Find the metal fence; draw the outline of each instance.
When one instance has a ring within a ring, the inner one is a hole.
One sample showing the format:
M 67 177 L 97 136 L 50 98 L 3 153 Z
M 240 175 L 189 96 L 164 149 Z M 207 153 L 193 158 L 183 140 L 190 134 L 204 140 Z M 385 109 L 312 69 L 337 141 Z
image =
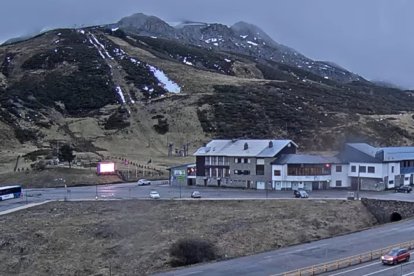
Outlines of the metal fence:
M 397 247 L 406 248 L 410 250 L 414 249 L 414 240 L 406 242 L 397 244 L 379 249 L 370 251 L 357 255 L 329 262 L 311 266 L 290 271 L 275 275 L 273 276 L 307 276 L 316 275 L 333 271 L 351 266 L 378 259 L 392 249 Z

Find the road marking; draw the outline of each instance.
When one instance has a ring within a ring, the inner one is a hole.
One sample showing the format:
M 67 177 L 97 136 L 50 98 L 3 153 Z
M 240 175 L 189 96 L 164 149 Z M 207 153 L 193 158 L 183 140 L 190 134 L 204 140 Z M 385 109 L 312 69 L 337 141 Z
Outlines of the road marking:
M 345 271 L 334 274 L 329 275 L 332 276 L 333 276 L 345 274 L 350 272 L 365 268 L 373 265 L 378 265 L 378 262 L 374 263 L 371 264 L 367 265 L 366 265 L 359 267 L 355 268 Z
M 387 271 L 393 269 L 395 269 L 395 267 L 391 267 L 389 268 L 388 268 L 372 272 L 373 273 L 366 274 L 363 276 L 368 276 L 376 274 L 382 272 Z
M 414 274 L 414 272 L 410 272 L 412 273 L 404 274 L 401 276 L 406 276 Z
M 194 271 L 178 274 L 182 276 L 195 274 L 203 272 L 204 271 L 200 270 L 198 271 Z
M 396 269 L 396 266 L 392 266 L 392 267 L 380 270 L 367 274 L 363 275 L 366 276 L 368 276 L 376 274 L 382 272 L 387 271 L 392 269 Z M 409 261 L 411 262 L 407 262 L 406 264 L 413 263 L 414 261 Z

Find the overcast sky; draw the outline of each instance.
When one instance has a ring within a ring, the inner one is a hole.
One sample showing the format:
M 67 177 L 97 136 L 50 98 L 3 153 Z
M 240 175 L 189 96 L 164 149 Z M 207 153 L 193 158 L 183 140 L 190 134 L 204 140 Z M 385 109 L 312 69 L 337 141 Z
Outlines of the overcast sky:
M 0 42 L 14 37 L 48 28 L 81 26 L 117 22 L 120 18 L 139 12 L 157 16 L 168 22 L 176 22 L 182 20 L 189 20 L 220 23 L 231 25 L 238 21 L 246 21 L 260 27 L 278 42 L 293 48 L 313 59 L 332 61 L 348 69 L 369 79 L 388 81 L 405 87 L 414 88 L 414 30 L 414 1 L 404 0 L 237 0 L 97 0 L 3 0 L 0 11 Z

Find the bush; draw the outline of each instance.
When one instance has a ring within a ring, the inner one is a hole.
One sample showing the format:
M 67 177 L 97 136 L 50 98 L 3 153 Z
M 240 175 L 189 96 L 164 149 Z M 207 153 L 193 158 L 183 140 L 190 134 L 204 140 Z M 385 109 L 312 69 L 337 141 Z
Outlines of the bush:
M 214 260 L 218 258 L 218 254 L 215 252 L 217 251 L 214 245 L 210 242 L 205 240 L 195 239 L 181 239 L 174 243 L 170 248 L 169 253 L 171 258 L 170 263 L 173 267 L 189 265 L 202 262 Z
M 169 125 L 167 119 L 168 118 L 162 119 L 163 118 L 158 118 L 158 124 L 157 124 L 153 126 L 156 132 L 163 135 L 169 131 Z

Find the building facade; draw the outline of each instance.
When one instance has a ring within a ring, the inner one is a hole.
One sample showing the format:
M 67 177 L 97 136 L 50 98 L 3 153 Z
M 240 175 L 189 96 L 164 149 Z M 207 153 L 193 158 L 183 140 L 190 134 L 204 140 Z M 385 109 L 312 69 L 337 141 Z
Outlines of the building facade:
M 180 186 L 189 185 L 187 186 L 195 185 L 196 173 L 196 165 L 195 163 L 191 163 L 189 164 L 183 164 L 168 168 L 169 174 L 169 185 L 172 186 Z
M 295 190 L 299 189 L 312 190 L 327 189 L 332 187 L 330 186 L 340 184 L 340 187 L 345 187 L 343 185 L 346 180 L 346 174 L 343 170 L 343 166 L 337 158 L 317 155 L 291 154 L 282 155 L 274 160 L 272 163 L 272 189 L 279 190 Z
M 292 140 L 255 140 L 251 139 L 243 140 L 213 140 L 205 146 L 198 149 L 195 154 L 196 160 L 196 185 L 209 186 L 233 187 L 259 189 L 268 189 L 271 187 L 272 173 L 271 163 L 278 155 L 296 153 L 297 146 Z

